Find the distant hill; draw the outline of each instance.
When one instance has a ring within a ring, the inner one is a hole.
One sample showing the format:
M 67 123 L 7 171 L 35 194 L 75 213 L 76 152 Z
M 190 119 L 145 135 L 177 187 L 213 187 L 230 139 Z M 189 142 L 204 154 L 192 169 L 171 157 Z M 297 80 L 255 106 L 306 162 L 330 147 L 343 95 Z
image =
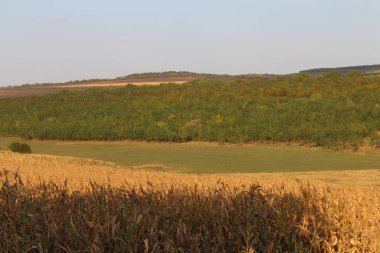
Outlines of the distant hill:
M 359 66 L 342 67 L 334 68 L 322 68 L 312 69 L 300 71 L 300 73 L 308 73 L 311 75 L 319 75 L 328 73 L 334 71 L 338 72 L 341 74 L 345 75 L 349 73 L 351 71 L 360 71 L 366 74 L 367 75 L 380 75 L 380 65 L 363 65 Z
M 72 89 L 60 87 L 40 87 L 14 89 L 12 95 L 1 94 L 12 91 L 0 90 L 0 131 L 0 136 L 18 136 L 39 139 L 74 140 L 135 140 L 176 142 L 199 141 L 208 141 L 238 143 L 261 142 L 286 142 L 307 143 L 334 148 L 345 147 L 356 150 L 362 145 L 375 145 L 380 147 L 380 77 L 369 78 L 361 75 L 336 77 L 334 75 L 321 78 L 317 76 L 290 75 L 274 78 L 246 80 L 242 79 L 230 80 L 194 80 L 186 85 L 126 85 L 122 88 L 86 89 L 85 83 Z M 45 92 L 43 96 L 30 96 L 27 92 L 40 90 Z
M 125 83 L 148 82 L 161 82 L 165 83 L 168 82 L 191 81 L 196 79 L 215 80 L 229 80 L 238 78 L 241 79 L 248 80 L 260 78 L 269 78 L 276 75 L 266 74 L 242 74 L 238 75 L 218 74 L 202 73 L 198 73 L 183 71 L 168 71 L 164 72 L 153 72 L 139 73 L 113 78 L 83 79 L 85 80 L 74 80 L 66 82 L 58 83 L 40 83 L 17 85 L 16 86 L 0 87 L 0 89 L 11 88 L 39 87 L 43 86 L 47 86 L 51 87 L 56 86 L 74 85 L 98 83 Z
M 248 74 L 234 75 L 220 74 L 198 73 L 183 71 L 167 71 L 165 72 L 156 72 L 138 73 L 114 78 L 110 78 L 77 80 L 59 83 L 39 83 L 18 85 L 14 86 L 0 87 L 0 99 L 13 97 L 28 96 L 55 94 L 62 90 L 81 91 L 93 87 L 116 87 L 125 86 L 129 84 L 136 85 L 158 85 L 162 83 L 170 83 L 183 84 L 197 79 L 208 80 L 216 80 L 225 81 L 237 79 L 245 80 L 260 79 L 268 79 L 276 75 L 268 74 Z

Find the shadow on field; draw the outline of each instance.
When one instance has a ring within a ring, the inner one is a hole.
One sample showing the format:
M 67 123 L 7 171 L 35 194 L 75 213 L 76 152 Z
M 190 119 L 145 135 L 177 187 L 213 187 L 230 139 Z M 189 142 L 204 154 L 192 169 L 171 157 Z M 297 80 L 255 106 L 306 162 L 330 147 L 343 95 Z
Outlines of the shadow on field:
M 315 190 L 308 186 L 301 186 L 300 193 L 288 192 L 280 187 L 264 192 L 258 184 L 239 188 L 232 188 L 220 182 L 215 188 L 210 188 L 175 186 L 163 188 L 148 183 L 140 187 L 113 187 L 94 184 L 87 189 L 72 191 L 65 185 L 59 185 L 49 182 L 42 182 L 33 186 L 24 181 L 16 174 L 11 174 L 4 171 L 1 175 L 0 204 L 0 249 L 5 252 L 77 252 L 81 251 L 100 252 L 311 252 L 324 252 L 332 249 L 324 238 L 329 238 L 331 226 L 325 215 L 320 213 L 321 207 Z

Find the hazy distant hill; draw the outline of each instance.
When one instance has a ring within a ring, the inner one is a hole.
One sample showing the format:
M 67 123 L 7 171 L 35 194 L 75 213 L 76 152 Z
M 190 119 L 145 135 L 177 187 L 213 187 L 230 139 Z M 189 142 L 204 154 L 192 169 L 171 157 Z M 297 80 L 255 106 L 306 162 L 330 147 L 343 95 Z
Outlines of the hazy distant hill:
M 349 72 L 354 70 L 361 71 L 368 75 L 380 75 L 380 65 L 363 65 L 361 66 L 339 67 L 337 68 L 322 68 L 312 69 L 300 71 L 300 73 L 308 73 L 312 75 L 318 75 L 323 74 L 334 71 L 338 72 L 341 74 L 348 74 Z
M 12 86 L 12 88 L 20 88 L 42 86 L 47 86 L 51 87 L 56 86 L 60 86 L 77 84 L 102 83 L 124 83 L 147 82 L 166 82 L 191 81 L 195 79 L 216 80 L 230 80 L 238 78 L 240 79 L 249 80 L 259 78 L 263 78 L 265 79 L 276 75 L 266 74 L 242 74 L 238 75 L 218 74 L 202 73 L 198 73 L 183 71 L 168 71 L 164 72 L 153 72 L 139 73 L 113 78 L 86 79 L 82 80 L 74 80 L 66 82 L 60 83 L 41 83 L 27 84 Z M 10 87 L 4 87 L 5 89 Z

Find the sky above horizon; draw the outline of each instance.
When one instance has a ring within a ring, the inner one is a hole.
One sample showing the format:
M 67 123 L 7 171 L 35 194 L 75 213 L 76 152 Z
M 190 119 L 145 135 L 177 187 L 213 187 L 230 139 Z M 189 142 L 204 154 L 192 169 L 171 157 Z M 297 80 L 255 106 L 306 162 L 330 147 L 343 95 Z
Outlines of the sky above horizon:
M 275 74 L 292 73 L 309 68 L 380 64 L 380 0 L 320 0 L 316 1 L 294 0 L 283 1 L 279 0 L 198 0 L 186 1 L 172 0 L 148 1 L 110 0 L 0 0 L 0 86 L 13 85 L 28 83 L 57 82 L 81 79 L 98 78 L 110 78 L 140 72 L 156 72 L 172 70 L 180 70 L 207 73 L 239 74 L 244 73 L 271 73 Z

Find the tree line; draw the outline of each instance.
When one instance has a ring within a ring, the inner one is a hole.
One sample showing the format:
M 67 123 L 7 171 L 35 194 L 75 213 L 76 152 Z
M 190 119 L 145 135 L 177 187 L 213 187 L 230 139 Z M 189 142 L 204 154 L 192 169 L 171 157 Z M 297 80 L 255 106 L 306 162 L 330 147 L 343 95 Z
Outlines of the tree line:
M 65 91 L 53 95 L 0 99 L 0 136 L 22 136 L 28 138 L 70 140 L 134 140 L 179 142 L 194 141 L 212 141 L 238 143 L 258 141 L 285 142 L 303 142 L 325 147 L 351 147 L 356 148 L 365 143 L 380 146 L 380 77 L 365 77 L 358 72 L 352 72 L 346 76 L 333 72 L 322 76 L 312 77 L 305 73 L 289 76 L 276 77 L 265 79 L 204 80 L 200 79 L 192 81 L 185 85 L 173 84 L 165 84 L 158 86 L 129 86 L 118 88 L 92 88 L 81 92 Z

